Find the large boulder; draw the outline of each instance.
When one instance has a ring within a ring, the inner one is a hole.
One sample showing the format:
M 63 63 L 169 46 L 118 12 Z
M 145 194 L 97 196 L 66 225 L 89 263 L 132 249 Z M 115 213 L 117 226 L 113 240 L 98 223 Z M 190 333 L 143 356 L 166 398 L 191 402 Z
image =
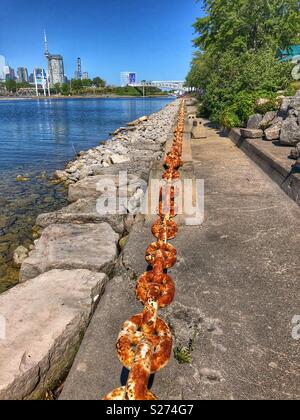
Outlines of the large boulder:
M 281 139 L 280 138 L 281 130 L 283 123 L 283 118 L 278 116 L 277 115 L 273 121 L 272 120 L 272 125 L 265 129 L 265 139 L 269 141 L 273 141 Z
M 280 137 L 282 124 L 280 123 L 279 123 L 270 127 L 265 130 L 265 136 L 266 140 L 270 141 L 274 141 L 279 139 Z
M 290 107 L 296 110 L 299 110 L 300 112 L 300 89 L 299 92 L 298 90 L 296 94 L 292 99 L 290 105 Z
M 300 158 L 300 142 L 299 142 L 296 147 L 292 149 L 290 156 L 291 158 L 296 160 Z
M 250 139 L 253 139 L 262 138 L 264 133 L 263 132 L 262 130 L 258 129 L 253 129 L 243 128 L 242 127 L 241 132 L 242 137 Z
M 286 118 L 288 114 L 289 109 L 290 110 L 293 99 L 293 97 L 285 97 L 282 102 L 278 113 L 281 117 Z
M 281 128 L 280 142 L 282 145 L 295 146 L 300 142 L 300 127 L 297 120 L 293 117 L 288 117 L 287 119 L 283 121 L 282 130 Z
M 122 235 L 125 229 L 124 224 L 124 214 L 125 210 L 122 206 L 122 214 L 101 214 L 97 209 L 97 198 L 90 198 L 88 199 L 81 199 L 55 212 L 42 214 L 38 216 L 36 224 L 43 229 L 53 224 L 59 224 L 72 223 L 76 224 L 97 223 L 101 223 L 105 222 L 111 225 L 114 231 Z
M 260 127 L 263 117 L 261 114 L 255 114 L 250 117 L 248 121 L 247 126 L 248 129 L 252 129 L 256 130 L 260 129 Z
M 4 338 L 0 337 L 0 400 L 10 400 L 37 399 L 42 398 L 48 389 L 53 389 L 64 376 L 66 371 L 71 367 L 82 337 L 89 323 L 96 306 L 103 292 L 108 279 L 105 274 L 95 273 L 85 270 L 74 270 L 68 271 L 54 270 L 41 275 L 31 281 L 13 288 L 0 296 L 1 317 L 5 320 L 5 333 Z
M 97 198 L 101 196 L 107 189 L 107 188 L 111 190 L 115 189 L 117 190 L 124 187 L 124 190 L 128 185 L 128 191 L 138 187 L 139 178 L 134 175 L 128 175 L 126 179 L 120 178 L 119 175 L 112 175 L 108 174 L 106 175 L 101 175 L 90 177 L 85 178 L 73 185 L 70 185 L 69 190 L 68 198 L 70 202 L 74 202 L 80 199 Z
M 117 154 L 112 154 L 110 157 L 112 164 L 116 164 L 125 163 L 130 161 L 130 158 L 128 156 Z
M 103 272 L 110 275 L 118 255 L 117 244 L 120 236 L 106 223 L 100 224 L 86 224 L 82 225 L 64 224 L 51 225 L 43 231 L 41 238 L 37 242 L 35 248 L 27 259 L 23 262 L 20 273 L 20 282 L 24 282 L 33 278 L 44 272 L 56 269 L 87 269 L 94 272 Z
M 272 125 L 274 120 L 275 120 L 277 116 L 277 112 L 275 111 L 269 111 L 271 112 L 267 112 L 263 118 L 260 125 L 260 128 L 264 130 L 271 126 Z

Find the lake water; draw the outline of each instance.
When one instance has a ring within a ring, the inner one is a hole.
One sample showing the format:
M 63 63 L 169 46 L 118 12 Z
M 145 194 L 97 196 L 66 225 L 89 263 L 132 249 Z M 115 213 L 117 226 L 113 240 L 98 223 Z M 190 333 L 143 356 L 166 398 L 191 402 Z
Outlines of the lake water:
M 108 138 L 109 134 L 119 127 L 141 116 L 150 114 L 159 110 L 173 99 L 167 98 L 70 99 L 58 100 L 38 100 L 0 101 L 0 284 L 0 293 L 18 282 L 18 270 L 12 266 L 11 260 L 13 252 L 17 246 L 22 245 L 29 246 L 32 241 L 32 228 L 35 223 L 36 216 L 41 213 L 55 210 L 66 204 L 66 192 L 63 186 L 51 184 L 50 178 L 54 170 L 63 168 L 66 163 L 74 158 L 76 152 L 94 147 L 104 140 Z M 28 178 L 28 182 L 16 182 L 17 174 Z

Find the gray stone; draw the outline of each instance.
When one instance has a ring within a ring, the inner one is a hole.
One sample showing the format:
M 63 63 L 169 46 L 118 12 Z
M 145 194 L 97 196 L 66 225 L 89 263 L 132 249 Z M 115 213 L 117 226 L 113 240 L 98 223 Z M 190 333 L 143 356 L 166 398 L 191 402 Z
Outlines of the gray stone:
M 296 160 L 300 158 L 300 142 L 299 142 L 296 147 L 291 150 L 291 154 L 290 155 L 291 158 Z
M 293 98 L 291 102 L 291 103 L 290 107 L 296 109 L 296 110 L 300 110 L 300 89 Z
M 277 112 L 273 111 L 269 111 L 271 112 L 267 112 L 263 118 L 260 125 L 260 128 L 265 129 L 266 129 L 271 126 L 273 122 L 277 116 Z
M 280 123 L 277 125 L 272 126 L 265 130 L 265 136 L 266 140 L 271 141 L 278 140 L 280 137 L 281 130 L 282 124 Z
M 287 113 L 288 111 L 291 107 L 293 99 L 293 97 L 288 97 L 284 98 L 281 105 L 280 110 L 283 113 Z
M 77 171 L 77 167 L 76 166 L 72 166 L 68 168 L 64 171 L 67 172 L 69 174 L 73 174 Z
M 131 159 L 127 156 L 125 156 L 117 154 L 112 154 L 110 157 L 110 159 L 113 164 L 117 164 L 129 162 L 130 160 Z
M 0 339 L 0 400 L 10 400 L 39 399 L 65 375 L 65 371 L 71 366 L 81 340 L 101 295 L 108 280 L 105 274 L 95 273 L 85 270 L 77 270 L 67 271 L 55 270 L 44 274 L 25 284 L 19 285 L 0 296 L 1 316 L 6 319 L 6 335 L 4 339 Z
M 96 223 L 101 223 L 106 222 L 111 225 L 114 231 L 120 234 L 124 233 L 124 218 L 123 214 L 115 214 L 101 215 L 97 210 L 97 199 L 92 198 L 90 199 L 81 199 L 55 212 L 42 214 L 38 216 L 36 224 L 42 228 L 45 228 L 52 224 L 56 224 L 73 223 L 77 224 Z
M 251 129 L 247 129 L 243 128 L 242 127 L 241 132 L 242 137 L 251 139 L 262 138 L 263 136 L 263 131 L 261 130 Z
M 299 115 L 299 113 L 297 109 L 293 109 L 293 108 L 289 110 L 288 113 L 288 117 L 298 117 Z
M 54 174 L 54 178 L 59 180 L 62 181 L 66 181 L 68 179 L 68 175 L 65 171 L 57 170 Z
M 281 131 L 280 139 L 280 143 L 284 145 L 292 146 L 296 146 L 300 141 L 300 127 L 296 119 L 292 117 L 288 117 L 283 123 Z
M 247 124 L 247 128 L 250 129 L 260 129 L 260 125 L 263 118 L 264 117 L 260 114 L 255 114 L 250 117 Z
M 105 191 L 105 187 L 110 184 L 115 185 L 116 188 L 123 187 L 127 185 L 133 184 L 138 181 L 138 177 L 133 175 L 128 175 L 128 179 L 126 181 L 120 180 L 118 175 L 104 174 L 106 175 L 99 175 L 91 177 L 85 178 L 80 181 L 74 185 L 70 185 L 68 197 L 70 202 L 73 202 L 85 198 L 98 198 Z
M 24 282 L 31 279 L 44 272 L 56 269 L 86 269 L 97 272 L 104 272 L 109 275 L 112 270 L 118 254 L 117 247 L 119 236 L 106 222 L 101 224 L 96 224 L 74 225 L 75 224 L 52 225 L 46 228 L 43 232 L 41 238 L 37 241 L 35 249 L 31 252 L 29 257 L 23 262 L 20 273 L 20 282 Z
M 21 267 L 21 266 L 24 261 L 28 256 L 28 252 L 30 252 L 24 246 L 20 246 L 14 251 L 13 258 L 13 265 L 18 268 Z

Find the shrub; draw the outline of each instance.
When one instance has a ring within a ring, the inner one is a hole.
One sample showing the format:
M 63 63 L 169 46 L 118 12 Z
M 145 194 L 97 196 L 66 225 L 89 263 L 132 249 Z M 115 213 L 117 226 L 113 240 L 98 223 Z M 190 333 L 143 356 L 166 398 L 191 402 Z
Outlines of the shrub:
M 237 127 L 241 125 L 241 124 L 240 120 L 238 116 L 232 109 L 228 108 L 222 112 L 219 118 L 220 124 L 221 122 L 222 127 L 231 128 Z
M 271 51 L 266 50 L 255 52 L 248 52 L 237 57 L 229 53 L 225 53 L 217 59 L 208 59 L 203 55 L 200 60 L 207 60 L 206 64 L 211 66 L 211 71 L 208 76 L 207 72 L 203 75 L 204 81 L 199 77 L 202 84 L 198 87 L 204 91 L 200 113 L 202 117 L 210 118 L 212 122 L 222 124 L 225 122 L 230 125 L 239 121 L 239 125 L 245 124 L 251 115 L 258 112 L 262 114 L 277 108 L 276 98 L 278 90 L 286 89 L 291 84 L 291 67 L 290 63 L 283 63 L 278 60 Z M 263 105 L 258 106 L 256 103 L 259 98 L 266 98 L 270 101 Z M 197 64 L 193 71 L 193 75 L 204 67 Z

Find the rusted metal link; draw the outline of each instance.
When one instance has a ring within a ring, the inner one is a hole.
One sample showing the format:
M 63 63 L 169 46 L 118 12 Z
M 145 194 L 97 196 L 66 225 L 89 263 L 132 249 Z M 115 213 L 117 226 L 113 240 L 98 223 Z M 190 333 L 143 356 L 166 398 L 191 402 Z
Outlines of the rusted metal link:
M 176 223 L 174 221 L 167 219 L 160 219 L 156 221 L 152 227 L 152 233 L 157 239 L 164 238 L 164 240 L 170 240 L 174 239 L 177 235 L 178 231 L 178 227 Z
M 137 285 L 136 289 L 136 293 L 139 300 L 144 304 L 147 302 L 147 295 L 149 288 L 152 284 L 156 284 L 159 288 L 159 297 L 157 302 L 159 308 L 164 308 L 172 303 L 174 299 L 175 293 L 175 286 L 173 281 L 171 277 L 166 274 L 162 274 L 161 276 L 156 276 L 152 271 L 143 274 L 140 278 Z
M 177 191 L 173 183 L 180 178 L 179 169 L 182 165 L 182 148 L 184 131 L 185 109 L 185 102 L 183 101 L 180 109 L 177 127 L 175 131 L 172 147 L 165 157 L 164 162 L 167 168 L 162 177 L 168 184 L 167 188 L 161 189 L 160 193 L 158 211 L 159 219 L 152 225 L 152 232 L 158 241 L 150 244 L 146 252 L 146 261 L 152 267 L 151 271 L 145 273 L 139 278 L 136 288 L 136 296 L 144 306 L 144 311 L 125 322 L 117 342 L 117 351 L 120 362 L 130 371 L 126 386 L 116 389 L 106 396 L 103 400 L 157 400 L 156 396 L 148 390 L 148 384 L 150 375 L 157 372 L 166 366 L 171 356 L 172 346 L 172 334 L 167 324 L 158 317 L 158 309 L 164 308 L 173 302 L 175 294 L 175 283 L 166 271 L 175 265 L 177 258 L 177 250 L 167 241 L 175 238 L 178 232 L 178 225 L 172 220 L 177 214 L 177 208 L 175 202 Z
M 118 357 L 123 366 L 130 370 L 134 364 L 136 347 L 146 338 L 143 330 L 144 313 L 133 316 L 130 320 L 126 321 L 121 332 L 117 343 Z M 155 348 L 152 359 L 151 366 L 151 373 L 155 373 L 165 367 L 168 362 L 171 355 L 172 345 L 172 335 L 170 330 L 166 323 L 158 317 L 157 319 L 153 334 L 147 335 L 147 339 L 152 343 Z
M 149 265 L 153 266 L 156 257 L 158 253 L 159 252 L 160 252 L 164 261 L 164 269 L 168 269 L 172 268 L 175 264 L 177 259 L 177 252 L 174 246 L 170 244 L 163 242 L 165 241 L 158 240 L 158 241 L 151 244 L 149 246 L 146 252 L 146 261 L 147 261 Z

